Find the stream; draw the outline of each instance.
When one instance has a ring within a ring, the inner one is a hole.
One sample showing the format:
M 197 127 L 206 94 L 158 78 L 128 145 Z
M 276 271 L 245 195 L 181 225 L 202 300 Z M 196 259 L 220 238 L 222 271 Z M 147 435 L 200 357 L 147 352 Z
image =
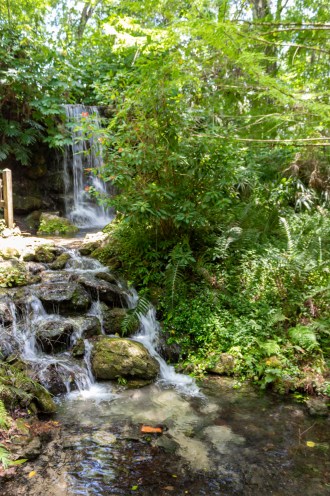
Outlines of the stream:
M 84 335 L 86 322 L 98 320 L 104 334 L 100 299 L 108 299 L 106 288 L 114 289 L 112 285 L 95 276 L 107 274 L 107 269 L 98 262 L 80 255 L 75 249 L 60 248 L 69 257 L 64 270 L 53 270 L 45 263 L 41 283 L 27 287 L 17 304 L 17 290 L 8 290 L 7 303 L 12 316 L 11 331 L 1 337 L 10 352 L 20 350 L 21 358 L 32 367 L 42 383 L 49 388 L 53 383 L 55 373 L 57 392 L 55 396 L 58 408 L 54 421 L 59 427 L 35 458 L 23 465 L 18 476 L 6 483 L 2 496 L 123 495 L 135 494 L 160 496 L 165 495 L 294 495 L 321 496 L 330 494 L 329 418 L 311 417 L 304 406 L 287 398 L 259 392 L 246 384 L 237 388 L 233 379 L 210 376 L 197 385 L 191 377 L 176 373 L 156 351 L 160 332 L 154 308 L 150 306 L 146 315 L 140 317 L 139 329 L 131 339 L 142 343 L 159 363 L 159 375 L 156 382 L 142 388 L 130 388 L 115 381 L 95 381 L 91 364 L 91 355 L 94 341 Z M 72 327 L 67 349 L 50 350 L 40 331 L 48 331 L 68 324 Z M 65 304 L 71 289 L 78 289 L 86 291 L 80 296 L 79 305 L 88 294 L 84 287 L 91 291 L 84 315 L 71 315 Z M 137 292 L 116 281 L 123 307 L 133 308 L 137 301 Z M 69 350 L 82 337 L 84 341 L 84 357 L 79 360 L 73 358 Z M 144 434 L 141 429 L 142 424 L 161 427 L 162 434 Z

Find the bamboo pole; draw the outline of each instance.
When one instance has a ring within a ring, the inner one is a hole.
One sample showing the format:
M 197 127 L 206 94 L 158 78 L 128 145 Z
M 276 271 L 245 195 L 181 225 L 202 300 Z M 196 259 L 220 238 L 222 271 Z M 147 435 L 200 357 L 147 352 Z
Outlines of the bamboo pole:
M 8 228 L 11 229 L 14 227 L 13 205 L 12 182 L 12 172 L 8 169 L 4 169 L 2 174 L 3 178 L 3 185 L 4 207 L 4 217 Z

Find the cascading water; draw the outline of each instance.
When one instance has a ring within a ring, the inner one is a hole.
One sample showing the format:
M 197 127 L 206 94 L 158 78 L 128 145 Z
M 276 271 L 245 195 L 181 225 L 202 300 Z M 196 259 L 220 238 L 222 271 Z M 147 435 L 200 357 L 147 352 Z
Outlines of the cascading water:
M 158 362 L 160 366 L 160 375 L 159 382 L 165 385 L 170 385 L 174 387 L 179 391 L 185 394 L 192 396 L 200 395 L 200 391 L 192 377 L 182 374 L 176 373 L 174 367 L 167 364 L 165 360 L 160 356 L 157 350 L 160 332 L 160 325 L 156 318 L 156 309 L 150 304 L 148 312 L 144 315 L 139 315 L 140 329 L 133 337 L 133 339 L 142 343 L 147 348 L 150 353 Z M 127 293 L 127 301 L 130 308 L 135 308 L 138 301 L 138 293 L 131 287 Z
M 63 272 L 48 269 L 43 272 L 43 284 L 28 287 L 23 303 L 21 299 L 16 307 L 8 295 L 4 303 L 8 309 L 7 323 L 0 323 L 0 337 L 1 347 L 7 355 L 14 353 L 19 354 L 26 363 L 33 369 L 36 376 L 49 389 L 55 380 L 56 388 L 54 392 L 68 392 L 71 398 L 93 398 L 101 400 L 114 398 L 111 385 L 97 384 L 93 376 L 91 362 L 93 340 L 86 339 L 86 322 L 93 321 L 98 323 L 100 333 L 104 333 L 102 306 L 106 304 L 100 300 L 98 290 L 105 292 L 108 284 L 110 288 L 117 287 L 128 307 L 134 308 L 139 300 L 136 290 L 123 288 L 119 282 L 115 285 L 104 282 L 104 279 L 97 279 L 97 274 L 114 281 L 113 277 L 100 262 L 80 255 L 78 251 L 65 249 L 70 257 Z M 173 366 L 168 366 L 157 351 L 160 327 L 156 319 L 156 310 L 150 305 L 147 314 L 140 317 L 140 330 L 131 339 L 141 342 L 153 357 L 159 362 L 160 368 L 159 384 L 174 386 L 178 391 L 191 396 L 199 395 L 199 391 L 193 379 L 185 375 L 176 373 Z M 43 291 L 59 291 L 59 305 L 62 300 L 62 293 L 77 280 L 91 288 L 92 299 L 83 315 L 61 316 L 57 307 L 45 308 L 41 300 L 44 298 Z M 68 349 L 72 349 L 77 342 L 83 343 L 82 361 L 75 359 Z M 61 328 L 65 331 L 54 339 L 54 331 L 56 336 Z M 15 297 L 15 289 L 12 296 Z
M 97 107 L 81 105 L 65 105 L 67 120 L 71 127 L 72 139 L 72 143 L 66 147 L 64 154 L 64 171 L 65 203 L 66 215 L 74 224 L 81 228 L 88 228 L 103 227 L 113 219 L 113 215 L 109 209 L 96 203 L 91 197 L 88 191 L 91 187 L 100 197 L 110 194 L 106 185 L 98 176 L 103 167 L 101 143 L 97 140 L 95 134 L 91 133 L 90 137 L 86 138 L 83 133 L 80 127 L 84 119 L 88 118 L 91 122 L 91 126 L 96 129 L 100 129 L 100 120 Z

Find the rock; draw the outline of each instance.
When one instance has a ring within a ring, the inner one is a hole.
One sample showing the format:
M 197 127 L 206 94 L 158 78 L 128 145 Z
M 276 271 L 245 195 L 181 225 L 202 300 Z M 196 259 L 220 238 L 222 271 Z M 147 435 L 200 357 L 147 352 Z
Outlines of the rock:
M 48 392 L 55 395 L 61 394 L 67 392 L 66 384 L 65 383 L 69 381 L 70 383 L 74 383 L 74 377 L 68 377 L 67 371 L 63 371 L 57 364 L 53 363 L 49 363 L 46 367 L 43 365 L 42 376 L 42 384 L 46 387 Z M 50 410 L 48 413 L 52 413 Z
M 128 339 L 120 338 L 100 337 L 94 346 L 92 354 L 92 365 L 96 379 L 113 380 L 121 377 L 128 378 L 154 379 L 159 374 L 159 364 L 149 353 L 147 349 L 140 343 Z
M 43 245 L 36 248 L 34 256 L 34 260 L 38 262 L 45 263 L 50 263 L 54 261 L 56 257 L 53 247 L 45 245 Z
M 40 222 L 41 210 L 35 210 L 32 212 L 27 216 L 26 215 L 25 221 L 29 229 L 37 229 L 39 225 Z
M 99 233 L 85 235 L 86 236 L 83 243 L 79 249 L 80 254 L 84 256 L 89 255 L 98 248 L 103 247 L 108 239 L 109 235 L 101 232 L 97 232 Z
M 20 228 L 17 226 L 13 228 L 4 228 L 1 233 L 1 237 L 4 238 L 8 238 L 14 236 L 20 236 L 21 234 Z
M 101 335 L 101 323 L 99 319 L 95 316 L 86 316 L 80 317 L 71 318 L 71 321 L 76 329 L 79 330 L 79 334 L 84 338 L 90 338 L 97 335 Z
M 23 215 L 39 209 L 42 207 L 42 201 L 40 197 L 29 195 L 28 196 L 18 195 L 14 192 L 13 194 L 14 210 L 16 214 Z
M 6 247 L 2 250 L 1 250 L 0 254 L 4 260 L 17 259 L 19 259 L 20 255 L 19 251 L 15 248 L 11 247 Z
M 160 335 L 160 340 L 159 345 L 157 349 L 161 356 L 167 361 L 173 363 L 177 363 L 179 360 L 181 356 L 182 351 L 180 345 L 176 343 L 172 343 L 168 344 L 168 341 L 170 337 L 170 333 L 166 332 L 165 333 L 162 329 L 162 333 Z
M 50 213 L 42 213 L 40 217 L 40 224 L 38 234 L 53 234 L 58 235 L 63 234 L 74 233 L 78 231 L 78 228 L 75 226 L 67 219 L 58 215 Z
M 51 320 L 45 320 L 41 321 L 36 324 L 36 332 L 35 330 L 36 339 L 43 351 L 49 353 L 61 351 L 65 350 L 68 346 L 70 341 L 70 336 L 74 329 L 72 322 L 68 320 L 60 318 L 56 318 Z
M 46 268 L 46 266 L 40 263 L 34 262 L 30 261 L 32 262 L 26 262 L 25 266 L 30 273 L 34 275 L 39 274 L 45 270 Z
M 234 373 L 236 363 L 235 358 L 231 355 L 227 353 L 223 353 L 219 354 L 214 354 L 214 356 L 209 356 L 213 363 L 206 370 L 214 374 L 223 375 L 233 375 Z
M 163 449 L 166 453 L 174 453 L 180 449 L 180 445 L 168 434 L 166 432 L 166 434 L 156 439 L 153 443 L 153 445 Z
M 40 438 L 36 436 L 26 445 L 22 447 L 19 457 L 24 458 L 29 460 L 33 460 L 37 458 L 41 453 L 42 448 L 42 444 Z
M 61 312 L 77 312 L 87 310 L 91 303 L 91 298 L 85 289 L 78 284 L 65 282 L 66 283 L 54 282 L 55 283 L 41 284 L 36 288 L 36 294 L 44 304 L 45 308 L 53 311 L 57 309 Z
M 122 331 L 121 327 L 123 320 L 127 314 L 128 310 L 121 308 L 113 308 L 111 309 L 106 307 L 102 309 L 103 322 L 104 332 L 107 334 L 117 334 L 122 335 Z M 139 322 L 137 321 L 133 328 L 131 334 L 134 334 L 139 328 Z
M 98 279 L 94 275 L 90 274 L 83 274 L 76 277 L 77 282 L 83 286 L 91 292 L 93 298 L 98 298 L 99 300 L 117 307 L 127 307 L 127 304 L 124 291 L 116 285 L 110 283 L 106 281 Z
M 13 320 L 13 314 L 11 310 L 9 302 L 5 301 L 0 301 L 0 321 L 1 325 L 8 325 L 12 324 Z
M 81 338 L 79 338 L 72 348 L 71 352 L 73 357 L 78 358 L 80 358 L 84 356 L 85 352 L 85 344 L 83 339 Z
M 329 406 L 330 406 L 329 400 L 328 398 L 318 397 L 311 397 L 306 400 L 306 404 L 308 411 L 311 416 L 320 416 L 324 417 L 329 415 L 330 414 L 330 410 Z
M 65 268 L 66 264 L 71 257 L 70 256 L 68 253 L 63 253 L 57 257 L 53 263 L 51 263 L 50 268 L 53 270 L 61 270 Z
M 111 273 L 107 272 L 101 272 L 96 274 L 95 273 L 95 277 L 102 280 L 106 281 L 113 284 L 117 284 L 117 281 L 115 277 Z
M 37 405 L 39 411 L 43 413 L 52 414 L 56 412 L 56 405 L 49 391 L 41 387 L 36 387 L 34 393 Z

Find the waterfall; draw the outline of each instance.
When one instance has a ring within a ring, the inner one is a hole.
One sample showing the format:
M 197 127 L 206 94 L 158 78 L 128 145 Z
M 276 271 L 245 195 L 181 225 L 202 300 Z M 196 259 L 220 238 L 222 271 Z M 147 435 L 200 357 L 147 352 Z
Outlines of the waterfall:
M 98 173 L 101 172 L 103 166 L 102 155 L 102 147 L 95 134 L 92 128 L 90 137 L 86 137 L 80 127 L 84 119 L 88 117 L 91 127 L 97 130 L 100 128 L 100 119 L 97 106 L 77 105 L 65 105 L 67 121 L 71 127 L 72 144 L 66 146 L 63 162 L 64 170 L 65 208 L 67 217 L 76 225 L 81 228 L 88 228 L 103 227 L 114 219 L 110 209 L 96 203 L 89 193 L 89 188 L 92 188 L 101 198 L 109 193 L 106 184 L 98 177 Z
M 164 385 L 170 385 L 174 387 L 179 391 L 190 396 L 200 396 L 200 392 L 193 378 L 184 374 L 176 373 L 174 368 L 172 365 L 168 365 L 164 359 L 158 354 L 157 349 L 160 332 L 160 325 L 156 318 L 156 309 L 150 304 L 148 312 L 144 315 L 139 315 L 140 329 L 133 337 L 133 339 L 141 343 L 147 348 L 149 352 L 158 362 L 160 366 L 160 377 L 158 382 Z M 138 301 L 138 293 L 131 287 L 126 294 L 128 304 L 130 308 L 135 308 Z

